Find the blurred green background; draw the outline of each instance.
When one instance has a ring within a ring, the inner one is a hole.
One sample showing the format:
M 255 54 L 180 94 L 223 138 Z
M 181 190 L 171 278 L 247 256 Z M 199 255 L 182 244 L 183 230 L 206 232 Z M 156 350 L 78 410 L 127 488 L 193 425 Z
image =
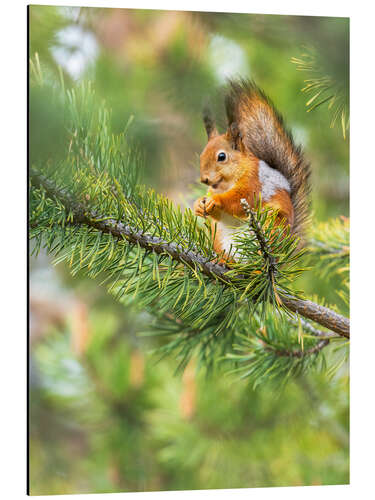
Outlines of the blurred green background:
M 265 386 L 254 390 L 245 382 L 217 371 L 207 376 L 191 363 L 182 377 L 174 375 L 176 364 L 172 358 L 160 361 L 148 351 L 161 343 L 138 335 L 148 329 L 149 317 L 117 303 L 98 282 L 79 277 L 71 278 L 65 266 L 53 267 L 49 258 L 43 254 L 30 261 L 30 494 L 47 494 L 334 484 L 349 482 L 349 403 L 347 370 L 339 370 L 332 380 L 316 373 L 296 379 L 284 388 Z M 63 126 L 64 110 L 52 92 L 62 77 L 65 86 L 73 86 L 82 80 L 92 80 L 98 101 L 104 100 L 111 109 L 113 132 L 123 131 L 132 115 L 134 119 L 127 133 L 143 160 L 143 181 L 177 202 L 191 207 L 198 189 L 199 155 L 206 141 L 200 109 L 209 97 L 223 128 L 225 123 L 219 89 L 228 76 L 252 77 L 276 103 L 313 166 L 312 186 L 314 221 L 323 221 L 336 216 L 349 216 L 349 147 L 338 124 L 331 128 L 332 110 L 323 105 L 308 114 L 306 104 L 309 97 L 300 91 L 309 75 L 300 71 L 290 60 L 312 50 L 317 55 L 319 71 L 346 85 L 348 77 L 349 19 L 331 18 L 33 6 L 29 8 L 30 32 L 29 49 L 31 59 L 37 53 L 47 85 L 30 85 L 29 114 L 29 163 L 58 162 L 66 155 L 68 132 Z M 309 293 L 317 293 L 333 304 L 339 302 L 335 283 L 322 280 L 312 269 L 301 278 L 300 287 Z

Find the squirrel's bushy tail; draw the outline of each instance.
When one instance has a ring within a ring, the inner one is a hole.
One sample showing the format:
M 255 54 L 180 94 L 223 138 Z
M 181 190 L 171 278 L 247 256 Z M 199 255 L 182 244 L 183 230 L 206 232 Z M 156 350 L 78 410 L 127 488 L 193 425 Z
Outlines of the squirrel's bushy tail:
M 236 125 L 245 148 L 251 152 L 258 158 L 279 171 L 288 179 L 291 187 L 291 198 L 294 209 L 294 222 L 292 231 L 297 234 L 303 239 L 307 222 L 309 221 L 310 165 L 304 159 L 301 149 L 295 145 L 291 133 L 285 128 L 283 119 L 266 95 L 252 81 L 244 80 L 230 80 L 226 97 L 226 110 L 229 126 Z

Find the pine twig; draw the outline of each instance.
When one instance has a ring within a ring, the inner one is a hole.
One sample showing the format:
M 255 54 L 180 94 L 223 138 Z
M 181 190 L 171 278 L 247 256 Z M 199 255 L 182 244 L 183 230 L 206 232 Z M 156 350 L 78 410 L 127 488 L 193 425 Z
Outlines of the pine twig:
M 281 356 L 292 357 L 303 358 L 303 357 L 311 355 L 316 354 L 321 351 L 324 347 L 328 345 L 330 341 L 329 339 L 323 339 L 325 340 L 320 340 L 316 345 L 310 348 L 305 351 L 301 350 L 277 350 L 273 351 L 275 355 Z
M 300 317 L 297 318 L 299 319 L 295 319 L 291 321 L 297 326 L 299 322 L 303 328 L 308 331 L 312 335 L 317 337 L 328 338 L 338 338 L 333 332 L 320 330 L 315 328 L 311 324 Z
M 239 200 L 245 212 L 249 217 L 250 221 L 250 226 L 256 237 L 258 242 L 264 259 L 268 264 L 267 268 L 269 277 L 271 282 L 275 284 L 276 264 L 276 260 L 273 256 L 268 244 L 266 240 L 259 224 L 255 216 L 253 211 L 245 198 Z

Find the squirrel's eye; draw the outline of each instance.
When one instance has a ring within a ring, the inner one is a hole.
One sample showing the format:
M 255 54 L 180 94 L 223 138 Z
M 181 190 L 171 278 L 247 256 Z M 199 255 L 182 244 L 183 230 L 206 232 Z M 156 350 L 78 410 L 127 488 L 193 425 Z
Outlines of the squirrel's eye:
M 226 156 L 225 152 L 220 152 L 218 155 L 217 159 L 220 163 L 221 162 L 226 160 Z

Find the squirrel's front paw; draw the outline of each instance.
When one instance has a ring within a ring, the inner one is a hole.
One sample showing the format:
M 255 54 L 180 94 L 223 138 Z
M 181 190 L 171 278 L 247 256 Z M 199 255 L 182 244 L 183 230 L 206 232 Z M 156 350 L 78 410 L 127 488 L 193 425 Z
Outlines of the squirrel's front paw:
M 213 197 L 209 197 L 211 198 L 206 198 L 205 207 L 206 216 L 212 214 L 217 204 Z
M 206 209 L 206 202 L 208 198 L 206 197 L 202 197 L 195 201 L 194 206 L 194 213 L 196 216 L 205 217 L 207 216 Z
M 203 217 L 206 217 L 210 215 L 214 210 L 217 204 L 216 204 L 215 200 L 211 197 L 206 197 L 206 196 L 198 199 L 194 204 L 194 211 L 195 215 Z

